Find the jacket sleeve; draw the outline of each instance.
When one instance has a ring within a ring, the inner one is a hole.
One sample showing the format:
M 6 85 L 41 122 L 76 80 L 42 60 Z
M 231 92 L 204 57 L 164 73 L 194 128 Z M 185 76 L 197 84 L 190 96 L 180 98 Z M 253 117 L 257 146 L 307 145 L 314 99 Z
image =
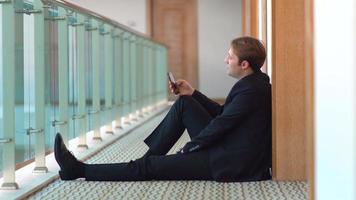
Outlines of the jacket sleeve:
M 247 117 L 249 113 L 253 111 L 254 107 L 254 99 L 256 98 L 254 92 L 250 89 L 246 89 L 238 93 L 234 96 L 231 102 L 225 107 L 223 112 L 214 119 L 195 137 L 182 148 L 182 153 L 187 153 L 192 152 L 205 147 L 215 142 L 226 134 L 235 127 L 239 125 Z
M 210 115 L 214 117 L 221 113 L 221 112 L 223 108 L 224 107 L 210 99 L 203 94 L 197 90 L 195 90 L 192 95 L 192 97 L 196 100 L 208 111 Z

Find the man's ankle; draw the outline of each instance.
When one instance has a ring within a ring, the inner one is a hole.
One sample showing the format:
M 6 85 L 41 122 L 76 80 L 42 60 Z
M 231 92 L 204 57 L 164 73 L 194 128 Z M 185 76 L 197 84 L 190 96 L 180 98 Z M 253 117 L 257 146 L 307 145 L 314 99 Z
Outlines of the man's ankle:
M 148 157 L 153 155 L 157 155 L 150 149 L 141 157 Z
M 78 173 L 80 174 L 78 174 L 81 178 L 85 178 L 85 169 L 87 164 L 83 163 L 84 162 L 79 161 L 78 166 Z

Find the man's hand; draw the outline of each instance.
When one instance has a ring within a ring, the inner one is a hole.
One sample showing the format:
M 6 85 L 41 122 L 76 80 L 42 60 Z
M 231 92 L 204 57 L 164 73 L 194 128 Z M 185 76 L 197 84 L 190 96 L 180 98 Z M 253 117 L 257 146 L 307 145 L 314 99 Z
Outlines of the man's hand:
M 186 80 L 180 79 L 176 81 L 176 86 L 178 91 L 178 95 L 180 96 L 184 95 L 188 95 L 191 96 L 193 94 L 194 90 L 194 89 Z M 168 81 L 169 85 L 169 87 L 172 93 L 174 93 L 174 89 L 172 83 Z

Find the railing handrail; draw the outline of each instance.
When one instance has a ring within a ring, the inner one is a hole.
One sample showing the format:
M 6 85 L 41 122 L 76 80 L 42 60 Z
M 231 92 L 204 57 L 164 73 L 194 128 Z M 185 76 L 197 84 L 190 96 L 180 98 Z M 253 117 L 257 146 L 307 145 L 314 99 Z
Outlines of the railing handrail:
M 102 21 L 110 24 L 127 32 L 129 32 L 137 36 L 144 38 L 162 46 L 166 48 L 168 48 L 169 47 L 165 44 L 152 38 L 145 34 L 135 30 L 112 19 L 108 17 L 102 15 L 89 9 L 80 6 L 74 3 L 66 1 L 67 0 L 41 0 L 44 4 L 48 3 L 52 3 L 58 5 L 62 7 L 65 7 L 72 10 L 78 11 L 84 14 L 87 14 L 96 18 Z

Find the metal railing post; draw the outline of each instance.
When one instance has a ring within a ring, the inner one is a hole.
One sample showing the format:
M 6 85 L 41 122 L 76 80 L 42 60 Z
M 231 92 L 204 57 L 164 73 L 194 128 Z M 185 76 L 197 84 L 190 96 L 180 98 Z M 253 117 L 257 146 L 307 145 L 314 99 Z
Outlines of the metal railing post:
M 113 57 L 112 52 L 113 54 L 112 41 L 112 30 L 111 32 L 112 27 L 106 24 L 107 25 L 104 25 L 106 32 L 102 34 L 104 35 L 105 53 L 104 57 L 105 63 L 105 90 L 104 88 L 105 94 L 105 118 L 107 122 L 105 126 L 105 133 L 110 134 L 114 134 L 114 132 L 112 126 L 112 120 L 113 122 L 112 115 L 112 82 L 113 64 L 112 59 Z
M 77 88 L 76 86 L 78 97 L 78 107 L 77 111 L 76 116 L 72 117 L 77 120 L 75 120 L 79 138 L 77 147 L 81 149 L 87 149 L 88 147 L 86 137 L 86 108 L 85 85 L 85 52 L 84 50 L 85 46 L 84 42 L 85 34 L 85 24 L 83 23 L 85 19 L 83 15 L 77 13 L 77 23 L 72 25 L 76 26 L 77 34 L 77 72 L 76 76 L 77 80 Z
M 33 171 L 35 173 L 47 173 L 48 171 L 45 162 L 45 134 L 44 130 L 45 122 L 45 95 L 44 91 L 45 87 L 45 78 L 44 55 L 45 46 L 44 41 L 44 24 L 43 5 L 40 0 L 35 0 L 33 4 L 34 9 L 38 11 L 34 16 L 34 43 L 35 47 L 34 56 L 35 92 L 35 129 L 29 132 L 31 134 L 35 134 L 35 167 Z
M 92 113 L 88 113 L 92 115 L 92 121 L 94 134 L 93 135 L 93 139 L 101 141 L 102 139 L 100 129 L 100 79 L 99 64 L 100 66 L 99 55 L 99 29 L 97 28 L 99 25 L 98 21 L 92 19 L 91 24 L 91 25 L 97 29 L 92 29 L 92 82 L 92 95 L 93 93 L 92 99 L 93 103 L 92 104 Z
M 69 41 L 68 34 L 68 20 L 59 20 L 58 23 L 58 82 L 61 84 L 58 84 L 59 106 L 59 110 L 58 121 L 54 122 L 53 126 L 59 126 L 59 129 L 58 129 L 62 136 L 66 145 L 68 145 L 69 133 L 69 124 L 68 113 L 69 101 L 68 103 L 69 95 L 69 75 L 68 66 L 69 62 L 68 51 L 68 46 Z M 58 11 L 61 16 L 65 16 L 67 11 L 63 8 L 59 7 Z
M 1 18 L 2 22 L 2 45 L 0 48 L 7 50 L 2 52 L 2 62 L 0 68 L 2 71 L 2 82 L 1 89 L 3 93 L 2 97 L 3 106 L 2 104 L 3 126 L 1 131 L 2 133 L 2 144 L 3 150 L 2 154 L 3 172 L 3 182 L 1 185 L 1 189 L 7 190 L 12 189 L 18 189 L 18 185 L 15 181 L 15 112 L 15 6 L 13 2 L 1 4 L 2 14 Z M 6 91 L 6 94 L 3 92 Z
M 136 87 L 137 83 L 136 68 L 137 67 L 136 56 L 137 51 L 136 50 L 136 36 L 132 35 L 131 36 L 129 39 L 130 51 L 130 58 L 129 56 L 130 62 L 130 86 L 131 108 L 129 116 L 130 120 L 135 121 L 137 121 L 136 111 L 137 109 L 137 92 Z

